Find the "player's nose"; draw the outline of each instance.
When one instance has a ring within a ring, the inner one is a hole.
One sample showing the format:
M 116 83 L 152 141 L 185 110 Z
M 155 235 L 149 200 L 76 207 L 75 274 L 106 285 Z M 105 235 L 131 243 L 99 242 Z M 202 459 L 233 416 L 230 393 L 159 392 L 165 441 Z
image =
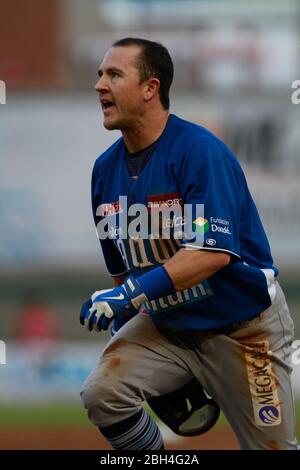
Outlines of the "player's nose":
M 101 76 L 96 83 L 94 87 L 97 92 L 107 91 L 106 90 L 108 89 L 108 85 L 105 79 Z

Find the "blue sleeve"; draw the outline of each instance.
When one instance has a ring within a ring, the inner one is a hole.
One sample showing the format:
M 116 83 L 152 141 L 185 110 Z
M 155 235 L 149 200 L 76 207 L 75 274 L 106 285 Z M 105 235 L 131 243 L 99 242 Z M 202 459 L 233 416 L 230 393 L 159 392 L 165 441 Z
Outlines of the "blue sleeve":
M 114 242 L 112 239 L 106 238 L 108 239 L 100 240 L 100 242 L 108 274 L 112 277 L 117 277 L 126 275 L 129 272 L 125 265 L 121 255 Z
M 184 204 L 190 204 L 192 209 L 192 224 L 193 236 L 188 236 L 182 241 L 183 245 L 199 249 L 223 251 L 240 258 L 239 231 L 243 189 L 240 176 L 241 169 L 237 161 L 228 148 L 223 144 L 210 136 L 198 138 L 191 146 L 185 157 L 180 173 L 180 193 Z
M 115 277 L 122 276 L 127 274 L 128 270 L 118 249 L 112 239 L 107 238 L 103 240 L 99 240 L 100 242 L 107 271 L 110 276 Z M 101 218 L 100 216 L 96 215 L 97 209 L 102 201 L 102 194 L 101 173 L 98 166 L 97 161 L 92 171 L 91 193 L 92 209 L 94 221 L 96 227 Z

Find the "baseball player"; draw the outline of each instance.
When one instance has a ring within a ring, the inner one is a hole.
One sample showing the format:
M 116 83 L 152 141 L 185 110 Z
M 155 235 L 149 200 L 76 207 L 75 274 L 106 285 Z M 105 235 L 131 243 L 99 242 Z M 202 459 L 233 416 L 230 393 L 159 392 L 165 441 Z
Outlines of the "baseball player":
M 95 161 L 92 178 L 92 199 L 93 213 L 108 272 L 114 280 L 115 288 L 95 292 L 82 308 L 79 321 L 90 330 L 102 331 L 110 327 L 113 336 L 105 348 L 97 365 L 86 380 L 81 395 L 89 417 L 116 450 L 163 450 L 162 437 L 156 424 L 143 408 L 144 401 L 171 396 L 194 381 L 202 386 L 223 411 L 237 436 L 242 449 L 296 449 L 294 406 L 291 385 L 290 347 L 293 339 L 293 323 L 282 291 L 276 279 L 278 271 L 273 263 L 267 238 L 241 168 L 237 160 L 225 144 L 208 130 L 169 113 L 169 91 L 173 77 L 173 63 L 166 48 L 155 42 L 134 38 L 125 38 L 115 43 L 106 53 L 98 70 L 99 79 L 95 87 L 100 99 L 106 130 L 119 129 L 123 135 Z M 193 426 L 183 420 L 180 424 L 187 424 L 189 433 Z

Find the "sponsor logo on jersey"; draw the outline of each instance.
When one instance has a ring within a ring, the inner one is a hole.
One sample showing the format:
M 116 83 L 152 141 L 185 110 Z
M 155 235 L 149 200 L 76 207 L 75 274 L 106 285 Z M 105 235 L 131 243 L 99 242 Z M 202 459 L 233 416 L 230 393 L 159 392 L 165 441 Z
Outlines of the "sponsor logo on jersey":
M 210 223 L 213 224 L 213 223 L 216 224 L 222 225 L 229 226 L 229 221 L 225 219 L 222 219 L 218 217 L 217 218 L 211 217 L 210 218 Z
M 98 206 L 97 211 L 97 215 L 104 217 L 117 214 L 123 212 L 123 210 L 121 206 L 120 201 L 117 201 L 109 203 L 104 203 Z
M 228 220 L 217 217 L 216 218 L 212 217 L 210 217 L 210 223 L 212 232 L 217 232 L 222 233 L 227 235 L 231 235 L 231 233 L 229 227 L 229 222 Z
M 216 245 L 216 240 L 211 238 L 209 238 L 206 240 L 206 244 L 210 246 L 212 246 Z
M 205 233 L 209 230 L 209 224 L 208 220 L 202 217 L 199 217 L 193 221 L 193 231 L 201 235 Z
M 215 224 L 212 224 L 211 227 L 212 232 L 219 232 L 221 233 L 230 235 L 231 233 L 228 227 L 221 227 Z
M 174 218 L 167 217 L 163 217 L 162 222 L 162 228 L 164 229 L 180 227 L 185 225 L 186 223 L 184 217 L 180 216 L 174 216 Z
M 122 234 L 122 228 L 118 227 L 109 226 L 108 231 L 110 238 L 115 239 L 121 236 Z
M 101 217 L 96 228 L 99 239 L 114 238 L 112 239 L 120 238 L 125 239 L 129 238 L 156 239 L 184 239 L 197 246 L 203 246 L 204 239 L 203 234 L 209 227 L 208 221 L 203 218 L 204 208 L 204 204 L 183 204 L 178 193 L 170 193 L 168 194 L 148 197 L 147 204 L 138 203 L 128 204 L 127 196 L 120 196 L 119 201 L 100 204 L 96 211 L 96 215 Z
M 281 424 L 281 409 L 278 396 L 277 385 L 278 380 L 272 367 L 271 357 L 268 340 L 264 340 L 245 344 L 245 358 L 246 362 L 248 379 L 255 419 L 255 423 L 259 426 L 276 426 Z
M 145 302 L 146 307 L 152 312 L 155 313 L 168 310 L 177 308 L 187 304 L 207 298 L 214 294 L 208 281 L 206 280 L 200 284 L 188 289 L 182 291 L 178 291 L 174 294 L 156 299 L 149 302 Z
M 164 194 L 156 195 L 151 195 L 147 197 L 147 206 L 148 212 L 159 211 L 181 210 L 182 202 L 179 192 L 175 192 L 173 193 Z

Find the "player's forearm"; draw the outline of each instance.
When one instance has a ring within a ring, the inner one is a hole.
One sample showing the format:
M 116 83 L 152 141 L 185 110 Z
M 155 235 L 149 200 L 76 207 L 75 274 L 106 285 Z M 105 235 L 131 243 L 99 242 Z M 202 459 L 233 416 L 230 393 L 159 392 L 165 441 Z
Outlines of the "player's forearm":
M 190 288 L 204 281 L 230 262 L 230 256 L 222 252 L 195 250 L 191 250 L 182 248 L 162 266 L 157 267 L 140 276 L 136 279 L 143 292 L 148 300 L 154 299 L 172 294 L 176 291 L 183 290 Z M 121 286 L 125 281 L 124 277 L 113 278 L 115 286 Z
M 112 279 L 117 287 L 107 290 L 96 291 L 87 302 L 83 304 L 80 315 L 80 323 L 86 326 L 90 332 L 93 328 L 97 331 L 106 330 L 114 317 L 122 320 L 128 316 L 137 314 L 142 304 L 148 301 L 173 294 L 177 291 L 186 289 L 195 286 L 211 276 L 220 269 L 228 264 L 230 260 L 230 256 L 224 253 L 219 252 L 209 252 L 197 250 L 190 250 L 183 248 L 168 260 L 164 266 L 159 266 L 136 278 L 130 276 L 124 281 L 123 275 Z
M 176 291 L 188 289 L 194 286 L 209 278 L 215 273 L 230 262 L 230 256 L 222 252 L 198 250 L 191 250 L 182 248 L 162 266 L 159 266 L 137 277 L 137 281 L 148 300 L 152 300 L 174 294 Z
M 172 281 L 176 291 L 186 289 L 194 286 L 204 281 L 230 262 L 230 257 L 228 254 L 221 252 L 198 250 L 191 250 L 184 248 L 182 248 L 171 258 L 163 265 Z

